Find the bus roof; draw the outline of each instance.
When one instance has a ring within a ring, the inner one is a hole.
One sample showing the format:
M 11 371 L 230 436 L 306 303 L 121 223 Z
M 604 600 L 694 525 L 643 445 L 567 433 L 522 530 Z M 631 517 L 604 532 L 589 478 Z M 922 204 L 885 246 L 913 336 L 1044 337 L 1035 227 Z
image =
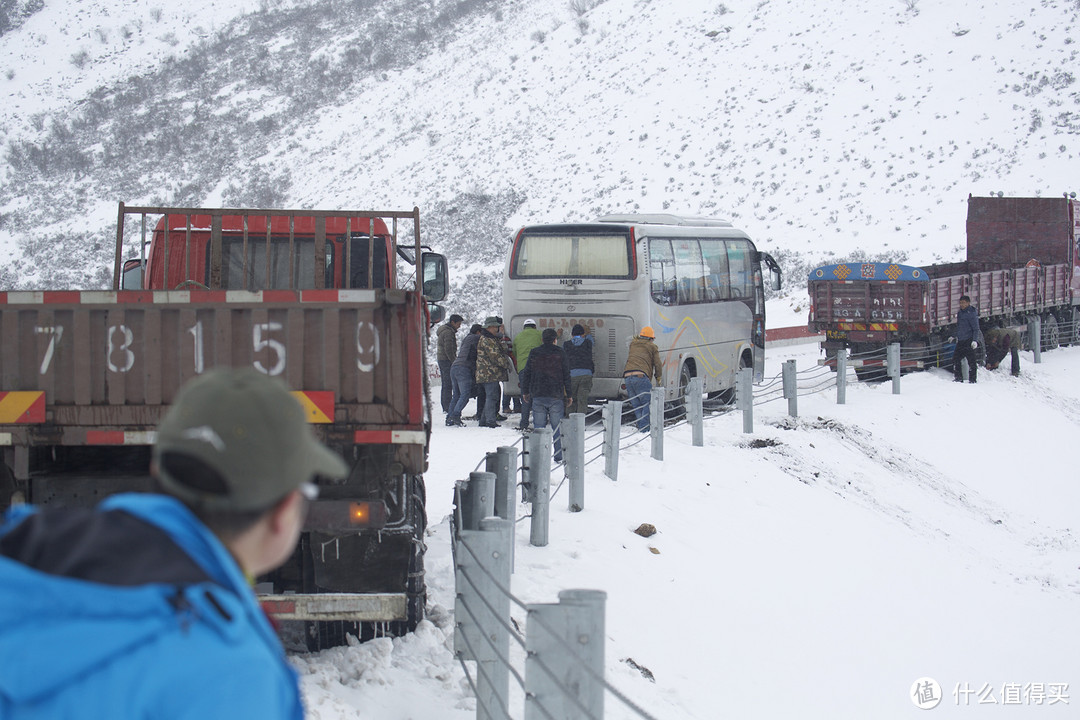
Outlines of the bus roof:
M 597 222 L 608 223 L 637 224 L 651 224 L 700 227 L 732 227 L 732 223 L 726 219 L 690 216 L 680 216 L 672 214 L 656 213 L 647 213 L 643 214 L 617 214 L 607 215 L 597 218 Z

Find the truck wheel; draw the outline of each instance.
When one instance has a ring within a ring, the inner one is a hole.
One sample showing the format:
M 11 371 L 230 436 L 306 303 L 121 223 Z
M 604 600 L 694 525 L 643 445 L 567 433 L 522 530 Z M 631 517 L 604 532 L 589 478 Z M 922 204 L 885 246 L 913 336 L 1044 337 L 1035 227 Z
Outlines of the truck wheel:
M 1048 312 L 1042 319 L 1041 336 L 1042 339 L 1041 350 L 1051 350 L 1057 348 L 1060 343 L 1060 334 L 1057 318 Z
M 0 512 L 6 511 L 10 507 L 12 498 L 17 488 L 13 474 L 5 462 L 0 461 Z
M 1074 308 L 1072 309 L 1063 311 L 1059 326 L 1062 345 L 1076 345 L 1080 344 L 1080 308 Z
M 412 545 L 409 560 L 405 590 L 407 598 L 407 620 L 395 635 L 400 635 L 414 631 L 424 616 L 426 607 L 426 583 L 424 563 L 424 556 L 426 549 L 425 539 L 427 522 L 426 513 L 426 488 L 422 475 L 410 475 L 408 484 L 410 492 L 409 507 L 410 521 L 413 527 Z

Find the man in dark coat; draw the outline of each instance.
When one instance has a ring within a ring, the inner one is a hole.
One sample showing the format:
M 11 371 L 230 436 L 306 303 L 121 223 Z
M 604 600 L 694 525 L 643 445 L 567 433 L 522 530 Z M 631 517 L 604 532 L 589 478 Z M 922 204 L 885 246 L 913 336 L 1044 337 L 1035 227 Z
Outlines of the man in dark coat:
M 550 425 L 553 431 L 554 456 L 555 462 L 562 463 L 561 433 L 559 429 L 566 405 L 570 399 L 570 368 L 565 352 L 556 344 L 557 332 L 550 327 L 542 332 L 542 344 L 531 351 L 520 378 L 523 401 L 532 404 L 534 427 L 539 429 Z
M 450 377 L 453 387 L 453 393 L 451 401 L 451 408 L 446 417 L 446 426 L 464 426 L 461 415 L 464 408 L 471 398 L 474 382 L 478 341 L 482 327 L 478 324 L 472 324 L 469 333 L 462 342 L 457 355 L 450 369 Z
M 1011 376 L 1019 376 L 1020 372 L 1019 346 L 1020 342 L 1020 335 L 1016 330 L 1007 328 L 994 328 L 985 333 L 986 349 L 986 370 L 993 370 L 997 368 L 1006 355 L 1011 353 Z
M 954 382 L 963 382 L 961 361 L 966 358 L 968 362 L 968 383 L 975 383 L 977 378 L 977 369 L 976 350 L 982 338 L 982 334 L 979 323 L 977 310 L 971 305 L 969 296 L 964 295 L 959 298 L 959 310 L 957 314 L 957 325 L 956 334 L 953 339 L 956 344 L 953 357 Z
M 441 378 L 441 405 L 443 412 L 448 414 L 451 408 L 453 384 L 450 375 L 451 367 L 457 356 L 457 345 L 456 334 L 463 322 L 463 317 L 457 314 L 452 314 L 447 322 L 440 327 L 437 332 L 437 360 Z

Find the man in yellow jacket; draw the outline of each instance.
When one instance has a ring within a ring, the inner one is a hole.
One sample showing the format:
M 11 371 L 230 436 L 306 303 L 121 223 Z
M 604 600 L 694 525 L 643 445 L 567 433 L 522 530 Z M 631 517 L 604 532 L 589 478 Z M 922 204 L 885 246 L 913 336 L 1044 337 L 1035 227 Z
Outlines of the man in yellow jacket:
M 635 411 L 637 428 L 642 432 L 648 432 L 650 428 L 650 403 L 652 383 L 650 379 L 654 378 L 657 384 L 662 384 L 662 366 L 658 349 L 655 344 L 655 334 L 651 326 L 645 326 L 630 343 L 627 362 L 624 371 L 624 381 L 630 401 Z

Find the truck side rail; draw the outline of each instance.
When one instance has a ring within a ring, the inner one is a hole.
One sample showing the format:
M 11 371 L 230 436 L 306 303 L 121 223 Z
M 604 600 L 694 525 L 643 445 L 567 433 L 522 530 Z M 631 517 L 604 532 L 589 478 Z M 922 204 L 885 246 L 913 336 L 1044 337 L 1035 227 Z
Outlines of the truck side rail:
M 1067 264 L 1032 266 L 931 279 L 929 295 L 930 325 L 935 328 L 947 327 L 955 322 L 959 297 L 966 294 L 970 296 L 981 317 L 1004 316 L 1034 313 L 1069 304 L 1070 292 L 1068 285 L 1069 269 Z
M 185 253 L 184 283 L 203 285 L 201 280 L 190 276 L 190 240 L 194 226 L 192 218 L 198 216 L 211 217 L 210 238 L 209 289 L 222 289 L 222 235 L 223 217 L 235 217 L 243 219 L 245 245 L 248 240 L 247 226 L 250 218 L 265 219 L 266 241 L 269 245 L 271 218 L 289 218 L 289 254 L 291 263 L 294 256 L 293 243 L 293 226 L 297 218 L 315 219 L 314 237 L 317 267 L 325 266 L 325 222 L 332 217 L 346 220 L 347 234 L 354 232 L 374 235 L 374 225 L 376 218 L 382 222 L 388 220 L 395 250 L 400 246 L 398 220 L 411 220 L 413 234 L 412 247 L 415 258 L 420 258 L 422 251 L 420 236 L 419 208 L 415 207 L 410 211 L 378 210 L 356 210 L 334 211 L 303 209 L 261 209 L 131 206 L 119 202 L 112 288 L 118 291 L 121 287 L 125 245 L 125 220 L 130 216 L 139 216 L 141 235 L 138 260 L 145 266 L 147 259 L 145 252 L 147 242 L 147 218 L 152 215 L 165 217 L 164 248 L 165 277 L 169 277 L 168 271 L 170 234 L 174 231 L 184 230 L 189 252 Z M 168 217 L 176 215 L 185 216 L 186 221 L 182 227 L 168 227 Z M 374 243 L 368 243 L 368 269 L 374 268 Z M 313 279 L 316 288 L 323 288 L 322 274 L 317 271 Z M 351 266 L 351 243 L 346 243 L 346 267 Z M 422 277 L 417 273 L 415 290 L 422 293 Z M 257 242 L 256 236 L 252 233 L 251 242 Z M 358 221 L 356 227 L 351 227 L 354 220 Z M 246 270 L 247 256 L 245 252 L 244 261 Z M 203 233 L 208 228 L 200 228 Z

